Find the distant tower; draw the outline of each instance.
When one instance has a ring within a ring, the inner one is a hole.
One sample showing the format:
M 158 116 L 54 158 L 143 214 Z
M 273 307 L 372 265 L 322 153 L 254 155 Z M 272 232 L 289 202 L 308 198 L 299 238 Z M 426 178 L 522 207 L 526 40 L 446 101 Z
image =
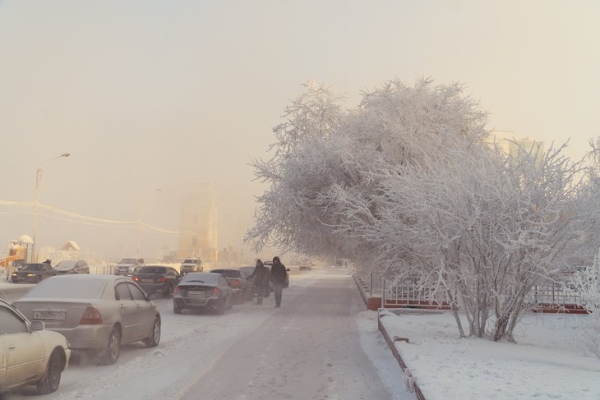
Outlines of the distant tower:
M 196 183 L 191 190 L 184 194 L 181 207 L 181 214 L 179 247 L 177 253 L 179 259 L 196 256 L 207 262 L 212 262 L 216 261 L 217 253 L 217 205 L 215 189 L 213 183 Z

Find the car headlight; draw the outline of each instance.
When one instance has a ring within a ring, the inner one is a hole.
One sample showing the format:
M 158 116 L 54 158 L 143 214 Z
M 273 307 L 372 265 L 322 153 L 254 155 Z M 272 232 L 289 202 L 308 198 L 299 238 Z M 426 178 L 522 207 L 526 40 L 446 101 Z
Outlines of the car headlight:
M 28 273 L 27 276 L 30 277 L 34 276 L 36 274 L 30 273 Z

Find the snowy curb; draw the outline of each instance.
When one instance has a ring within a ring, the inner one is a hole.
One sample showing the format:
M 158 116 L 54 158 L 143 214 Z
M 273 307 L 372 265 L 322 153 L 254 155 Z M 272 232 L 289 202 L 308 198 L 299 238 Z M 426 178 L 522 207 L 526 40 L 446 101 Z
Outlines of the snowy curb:
M 414 392 L 418 400 L 426 400 L 426 399 L 407 366 L 395 345 L 395 341 L 399 341 L 399 340 L 408 342 L 409 338 L 402 338 L 394 337 L 394 340 L 391 339 L 384 326 L 381 322 L 381 309 L 377 311 L 378 315 L 377 318 L 379 331 L 381 331 L 392 353 L 398 362 L 405 376 L 405 382 L 410 390 Z
M 355 274 L 353 274 L 353 277 L 358 288 L 362 298 L 366 306 L 368 307 L 368 299 L 366 294 L 369 290 L 368 291 L 368 287 L 364 281 L 359 277 Z
M 418 313 L 422 314 L 424 310 L 410 310 L 406 309 L 402 310 L 396 310 L 378 309 L 377 314 L 378 328 L 381 332 L 392 353 L 398 362 L 404 374 L 404 379 L 407 386 L 410 390 L 414 392 L 418 400 L 427 400 L 424 396 L 407 366 L 397 349 L 394 343 L 395 340 L 402 340 L 408 342 L 409 338 L 400 338 L 394 337 L 394 340 L 392 340 L 381 322 L 380 317 L 381 316 L 380 311 L 383 310 L 389 311 L 397 314 L 402 313 Z M 360 278 L 355 275 L 353 275 L 356 284 L 367 309 L 369 305 L 368 298 L 366 294 L 368 291 L 368 286 Z

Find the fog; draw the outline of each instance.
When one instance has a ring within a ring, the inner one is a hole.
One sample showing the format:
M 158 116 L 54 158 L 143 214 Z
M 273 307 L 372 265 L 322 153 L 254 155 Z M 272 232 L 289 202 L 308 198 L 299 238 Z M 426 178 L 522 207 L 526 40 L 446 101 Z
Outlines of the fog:
M 218 199 L 219 247 L 242 247 L 243 232 L 253 223 L 254 199 L 265 187 L 253 180 L 251 158 L 271 156 L 266 151 L 274 140 L 271 128 L 280 123 L 284 107 L 302 92 L 302 83 L 310 79 L 329 85 L 336 93 L 345 94 L 350 108 L 356 106 L 362 92 L 397 77 L 409 85 L 422 76 L 433 78 L 437 84 L 459 81 L 490 115 L 490 129 L 510 131 L 549 143 L 570 141 L 568 155 L 583 157 L 589 139 L 599 135 L 595 116 L 600 90 L 600 47 L 596 42 L 600 34 L 600 3 L 596 1 L 374 1 L 243 1 L 147 0 L 83 2 L 79 0 L 29 1 L 0 1 L 0 132 L 4 146 L 0 159 L 1 201 L 33 202 L 37 164 L 42 163 L 43 175 L 38 201 L 76 214 L 115 221 L 136 221 L 141 209 L 143 221 L 166 230 L 178 231 L 181 196 L 196 182 L 214 182 Z M 111 258 L 136 252 L 136 228 L 70 219 L 40 209 L 37 246 L 59 246 L 74 239 L 81 248 Z M 0 250 L 12 240 L 32 232 L 32 206 L 0 205 Z M 177 248 L 177 235 L 142 233 L 142 254 L 152 258 Z M 71 156 L 43 162 L 67 152 Z

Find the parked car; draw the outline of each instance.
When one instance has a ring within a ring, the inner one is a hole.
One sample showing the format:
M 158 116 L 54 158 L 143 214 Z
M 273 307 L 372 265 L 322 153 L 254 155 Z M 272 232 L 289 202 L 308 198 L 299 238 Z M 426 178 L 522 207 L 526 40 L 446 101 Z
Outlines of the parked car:
M 135 269 L 139 267 L 144 266 L 145 263 L 143 258 L 122 258 L 115 267 L 114 271 L 115 275 L 125 275 L 130 276 L 134 274 Z
M 290 269 L 289 268 L 285 268 L 288 273 L 286 275 L 284 287 L 287 288 L 289 287 L 289 273 Z M 263 263 L 269 270 L 270 271 L 273 265 L 272 261 L 267 261 Z
M 0 395 L 20 387 L 35 385 L 38 393 L 45 394 L 54 392 L 58 389 L 63 371 L 67 368 L 71 352 L 66 338 L 61 334 L 44 329 L 44 321 L 30 321 L 20 312 L 5 301 L 0 299 Z
M 248 282 L 246 278 L 246 274 L 238 269 L 225 269 L 214 269 L 209 272 L 214 273 L 218 273 L 223 275 L 229 285 L 232 289 L 234 295 L 234 299 L 242 302 L 246 300 L 252 300 L 253 296 L 253 288 Z
M 253 274 L 253 273 L 256 267 L 254 266 L 244 266 L 237 268 L 241 271 L 246 275 L 246 278 L 248 282 L 248 285 L 251 287 L 254 294 L 254 285 L 255 277 L 248 278 Z M 268 284 L 268 292 L 264 294 L 267 298 L 271 292 L 273 292 L 272 282 L 269 279 Z M 266 267 L 269 269 L 270 271 L 270 267 Z
M 140 268 L 135 275 L 132 276 L 132 280 L 139 284 L 146 293 L 154 293 L 159 292 L 164 296 L 172 296 L 174 289 L 181 279 L 181 275 L 172 267 L 156 265 L 147 265 Z
M 57 275 L 70 274 L 90 274 L 90 269 L 86 261 L 82 260 L 64 260 L 59 262 L 54 269 Z
M 180 267 L 180 271 L 181 275 L 183 275 L 190 272 L 201 272 L 203 271 L 202 262 L 199 258 L 187 258 L 185 259 L 184 259 Z
M 154 347 L 158 345 L 161 333 L 161 317 L 157 307 L 151 300 L 155 299 L 155 294 L 147 294 L 134 282 L 129 278 L 110 275 L 90 274 L 57 275 L 46 279 L 12 304 L 31 321 L 43 321 L 47 329 L 60 333 L 66 337 L 72 350 L 90 351 L 100 355 L 100 362 L 104 364 L 113 364 L 118 360 L 121 345 L 141 341 L 148 347 Z
M 226 280 L 221 274 L 213 273 L 196 272 L 185 274 L 175 289 L 173 300 L 173 310 L 175 314 L 179 314 L 186 309 L 210 310 L 216 313 L 221 314 L 233 306 L 234 299 L 232 290 Z
M 29 263 L 24 265 L 21 269 L 15 271 L 11 274 L 11 278 L 12 282 L 16 283 L 21 282 L 29 282 L 38 283 L 44 279 L 55 275 L 56 273 L 50 264 L 46 263 Z
M 237 268 L 244 273 L 247 279 L 249 285 L 251 286 L 254 284 L 255 278 L 256 277 L 249 278 L 250 275 L 252 275 L 256 267 L 254 266 L 244 266 Z

